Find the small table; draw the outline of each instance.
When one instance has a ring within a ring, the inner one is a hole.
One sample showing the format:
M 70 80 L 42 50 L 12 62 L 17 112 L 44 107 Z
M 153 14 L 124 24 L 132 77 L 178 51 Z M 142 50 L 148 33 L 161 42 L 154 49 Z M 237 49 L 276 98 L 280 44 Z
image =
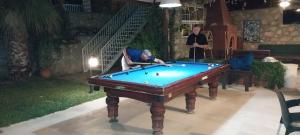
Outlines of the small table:
M 151 113 L 153 134 L 158 135 L 162 134 L 163 125 L 165 109 L 164 103 L 169 101 L 182 94 L 185 94 L 186 100 L 186 108 L 188 113 L 192 113 L 195 109 L 196 91 L 197 85 L 208 83 L 209 87 L 209 94 L 210 98 L 215 99 L 217 95 L 218 85 L 220 76 L 229 69 L 229 65 L 225 64 L 226 65 L 211 63 L 203 63 L 181 62 L 172 62 L 171 66 L 157 65 L 152 65 L 135 69 L 98 76 L 89 77 L 89 83 L 95 85 L 103 86 L 107 96 L 106 103 L 107 103 L 108 117 L 110 118 L 110 122 L 117 122 L 118 110 L 119 97 L 125 97 L 138 100 L 147 103 L 151 103 L 150 111 Z

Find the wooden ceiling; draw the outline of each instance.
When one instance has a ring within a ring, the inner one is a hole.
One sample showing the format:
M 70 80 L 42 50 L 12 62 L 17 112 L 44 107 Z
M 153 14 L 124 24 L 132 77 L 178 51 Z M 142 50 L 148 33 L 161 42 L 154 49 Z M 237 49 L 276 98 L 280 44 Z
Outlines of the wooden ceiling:
M 246 10 L 257 9 L 273 7 L 277 7 L 279 3 L 280 0 L 225 0 L 227 4 L 227 6 L 230 11 L 235 10 Z M 291 8 L 300 8 L 300 0 L 291 0 Z M 192 2 L 201 3 L 209 1 L 210 0 L 180 0 L 182 3 L 187 2 Z M 137 0 L 140 1 L 146 2 L 153 3 L 153 0 Z M 156 0 L 156 2 L 160 2 L 162 0 Z
M 280 0 L 226 0 L 228 9 L 231 10 L 246 10 L 257 9 L 273 7 L 278 7 Z M 300 8 L 300 0 L 291 0 L 291 6 L 287 8 Z

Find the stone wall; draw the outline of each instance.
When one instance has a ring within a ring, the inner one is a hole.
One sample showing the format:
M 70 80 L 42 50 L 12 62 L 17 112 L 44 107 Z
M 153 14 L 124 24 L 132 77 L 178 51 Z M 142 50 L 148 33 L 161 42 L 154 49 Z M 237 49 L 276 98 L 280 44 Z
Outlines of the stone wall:
M 83 71 L 82 62 L 82 48 L 85 44 L 91 37 L 89 36 L 85 36 L 81 37 L 77 37 L 80 39 L 80 42 L 71 44 L 66 44 L 62 45 L 61 50 L 60 58 L 52 65 L 51 70 L 52 74 L 56 76 L 64 75 L 69 74 L 78 73 Z
M 102 27 L 112 16 L 112 14 L 106 13 L 90 13 L 81 12 L 77 13 L 69 13 L 68 16 L 69 22 L 69 26 L 67 27 L 74 28 L 82 27 L 89 28 L 93 28 L 98 29 Z
M 189 50 L 187 46 L 186 47 L 186 43 L 187 37 L 184 37 L 180 34 L 182 33 L 178 33 L 176 34 L 175 35 L 175 45 L 174 49 L 175 53 L 175 59 L 182 58 L 188 58 L 188 54 Z
M 295 44 L 295 43 L 299 44 L 300 42 L 300 24 L 293 24 L 283 25 L 282 16 L 282 10 L 279 8 L 268 8 L 266 9 L 251 10 L 239 11 L 232 11 L 231 14 L 232 23 L 237 26 L 238 32 L 238 36 L 243 37 L 243 21 L 246 20 L 260 20 L 261 22 L 260 38 L 260 42 L 258 43 L 254 43 L 244 42 L 243 45 L 243 49 L 248 50 L 252 50 L 257 49 L 258 44 L 262 43 L 279 44 Z
M 86 44 L 105 24 L 112 16 L 111 14 L 102 13 L 71 13 L 73 14 L 69 14 L 69 24 L 68 29 L 75 40 L 72 42 L 63 44 L 61 47 L 61 51 L 60 58 L 52 65 L 51 70 L 53 75 L 57 76 L 75 73 L 83 72 L 82 61 L 82 49 Z
M 68 23 L 67 28 L 70 36 L 76 39 L 77 36 L 80 35 L 95 35 L 102 27 L 112 16 L 112 14 L 110 13 L 87 13 L 81 12 L 79 13 L 72 13 L 68 14 Z
M 260 42 L 254 43 L 248 42 L 244 42 L 243 45 L 243 49 L 248 50 L 253 50 L 257 49 L 258 45 L 263 43 L 264 44 L 299 44 L 300 42 L 300 24 L 290 24 L 284 25 L 282 22 L 282 10 L 279 8 L 274 8 L 259 9 L 255 10 L 235 11 L 230 12 L 232 23 L 237 27 L 238 35 L 239 37 L 243 37 L 243 21 L 246 20 L 260 20 L 261 22 L 260 38 Z M 175 58 L 184 58 L 188 57 L 188 49 L 185 44 L 186 44 L 186 37 L 182 36 L 180 31 L 179 31 L 174 34 L 175 40 L 175 44 L 174 48 L 175 54 Z M 179 19 L 181 18 L 176 18 Z

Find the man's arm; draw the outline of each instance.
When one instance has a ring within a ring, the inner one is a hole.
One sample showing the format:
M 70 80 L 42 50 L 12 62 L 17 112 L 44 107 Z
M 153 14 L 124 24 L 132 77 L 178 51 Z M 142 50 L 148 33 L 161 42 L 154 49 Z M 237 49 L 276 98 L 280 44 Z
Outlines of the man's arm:
M 129 65 L 133 64 L 132 60 L 131 60 L 126 51 L 126 49 L 124 49 L 123 52 L 124 57 L 128 65 Z
M 160 59 L 156 58 L 155 57 L 154 62 L 161 64 L 165 64 L 165 62 Z
M 194 45 L 187 45 L 189 49 L 190 48 L 196 48 L 194 47 L 206 49 L 209 47 L 208 44 L 201 45 L 197 43 L 192 44 Z
M 192 36 L 189 36 L 187 39 L 186 45 L 189 49 L 194 48 L 201 48 L 205 49 L 209 47 L 208 44 L 201 45 L 194 41 L 196 40 L 192 39 Z
M 167 64 L 163 61 L 159 59 L 155 58 L 154 61 L 155 62 L 161 64 L 165 66 L 168 66 L 169 67 L 173 65 Z
M 201 45 L 197 43 L 195 43 L 191 46 L 196 47 L 206 49 L 210 48 L 209 47 L 209 45 L 207 44 Z
M 198 47 L 196 46 L 194 44 L 192 45 L 188 45 L 187 43 L 187 47 L 190 49 L 191 48 L 193 48 Z
M 197 46 L 194 46 L 193 42 L 195 41 L 192 40 L 192 36 L 190 35 L 189 35 L 186 42 L 186 46 L 190 49 L 195 47 Z
M 203 40 L 203 44 L 199 46 L 201 47 L 199 48 L 208 49 L 209 49 L 210 46 L 208 45 L 207 38 L 204 34 L 200 34 L 202 35 L 201 38 L 202 42 Z

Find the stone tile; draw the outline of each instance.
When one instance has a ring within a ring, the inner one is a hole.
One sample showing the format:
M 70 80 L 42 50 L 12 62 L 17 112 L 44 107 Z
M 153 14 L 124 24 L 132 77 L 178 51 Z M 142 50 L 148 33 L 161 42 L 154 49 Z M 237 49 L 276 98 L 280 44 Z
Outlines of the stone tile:
M 187 114 L 185 111 L 185 97 L 181 96 L 171 101 L 166 104 L 166 111 L 165 115 L 164 128 L 163 130 L 165 135 L 203 135 L 212 134 L 240 109 L 255 93 L 250 92 L 246 93 L 244 91 L 230 90 L 220 90 L 217 100 L 210 100 L 204 97 L 208 97 L 208 92 L 207 88 L 197 89 L 198 96 L 196 102 L 195 114 Z M 150 106 L 147 104 L 134 100 L 129 99 L 119 104 L 119 123 L 109 123 L 108 121 L 106 109 L 101 109 L 79 117 L 53 125 L 35 132 L 36 135 L 78 135 L 144 135 L 152 135 L 151 120 L 151 115 L 149 110 Z

